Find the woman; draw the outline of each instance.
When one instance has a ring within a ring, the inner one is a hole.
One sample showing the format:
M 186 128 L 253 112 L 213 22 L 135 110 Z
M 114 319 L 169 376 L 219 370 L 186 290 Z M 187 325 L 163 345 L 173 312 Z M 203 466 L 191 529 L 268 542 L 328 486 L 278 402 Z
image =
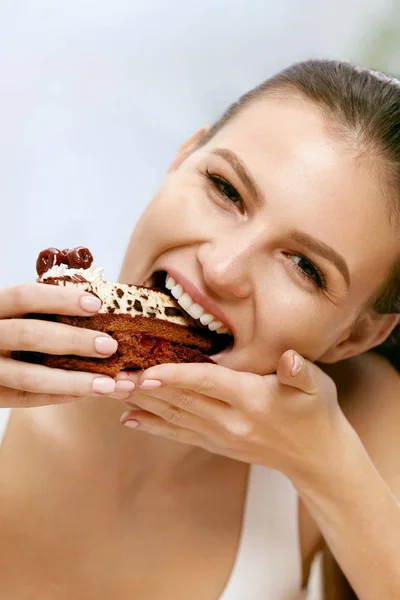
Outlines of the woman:
M 311 61 L 291 67 L 240 99 L 212 128 L 200 131 L 180 149 L 161 188 L 135 227 L 124 262 L 120 280 L 137 283 L 149 282 L 156 271 L 173 277 L 191 297 L 233 332 L 233 344 L 214 358 L 217 364 L 160 365 L 141 373 L 123 373 L 115 381 L 89 374 L 65 372 L 19 363 L 4 356 L 0 363 L 2 406 L 38 406 L 12 413 L 1 455 L 2 537 L 2 592 L 4 597 L 186 599 L 291 599 L 306 582 L 311 559 L 324 538 L 360 600 L 397 597 L 400 586 L 400 510 L 395 499 L 398 444 L 394 428 L 397 419 L 398 374 L 377 354 L 352 359 L 385 341 L 398 322 L 398 201 L 400 154 L 400 88 L 394 81 L 347 64 L 330 61 Z M 103 356 L 116 350 L 94 332 L 34 322 L 29 325 L 14 316 L 37 311 L 87 315 L 99 310 L 94 299 L 73 290 L 37 285 L 1 291 L 0 346 L 6 351 L 21 349 Z M 338 365 L 326 367 L 338 385 L 344 409 L 339 408 L 335 383 L 315 363 Z M 115 397 L 131 408 L 119 421 L 120 406 Z M 365 446 L 382 474 L 374 468 Z

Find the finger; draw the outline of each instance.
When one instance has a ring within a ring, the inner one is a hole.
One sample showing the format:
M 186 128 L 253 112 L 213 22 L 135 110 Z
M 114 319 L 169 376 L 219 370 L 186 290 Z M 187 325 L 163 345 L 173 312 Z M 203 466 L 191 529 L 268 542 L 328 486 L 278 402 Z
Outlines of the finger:
M 0 321 L 0 348 L 7 351 L 14 350 L 39 352 L 58 355 L 64 355 L 69 354 L 101 358 L 114 354 L 118 347 L 117 341 L 107 334 L 89 329 L 58 323 L 34 319 L 8 319 Z
M 118 381 L 115 377 L 115 392 L 108 395 L 112 398 L 122 401 L 129 399 L 132 392 L 135 386 L 134 382 L 123 380 Z
M 140 376 L 143 372 L 142 370 L 126 370 L 124 371 L 120 371 L 116 377 L 116 381 L 130 381 L 136 384 Z
M 80 398 L 78 396 L 55 394 L 37 394 L 21 390 L 12 389 L 0 386 L 0 408 L 20 408 L 44 406 L 49 405 L 62 404 L 74 401 Z
M 159 417 L 163 420 L 171 424 L 201 433 L 207 432 L 207 424 L 204 420 L 197 416 L 189 413 L 163 400 L 161 400 L 148 394 L 140 393 L 136 393 L 131 396 L 135 405 L 140 408 Z
M 210 422 L 222 422 L 230 408 L 228 405 L 220 400 L 194 392 L 188 389 L 161 386 L 156 388 L 150 388 L 147 392 L 144 388 L 139 388 L 142 392 L 172 405 L 182 410 L 191 414 L 196 415 Z M 136 392 L 132 398 L 136 398 Z
M 283 354 L 278 363 L 277 370 L 277 376 L 280 383 L 296 388 L 308 394 L 313 395 L 317 393 L 318 387 L 318 370 L 322 373 L 318 367 L 309 361 L 305 359 L 293 350 L 289 350 Z
M 0 289 L 0 319 L 16 317 L 29 313 L 57 314 L 79 316 L 88 316 L 96 313 L 101 307 L 101 300 L 92 294 L 75 288 L 37 283 L 29 283 L 3 289 Z
M 178 364 L 168 363 L 152 367 L 143 372 L 138 381 L 139 388 L 146 380 L 160 381 L 162 385 L 188 389 L 201 394 L 212 397 L 235 406 L 240 406 L 245 402 L 246 396 L 258 393 L 263 383 L 262 377 L 254 374 L 235 371 L 218 365 L 207 363 L 200 363 Z
M 97 393 L 104 395 L 108 395 L 115 392 L 115 382 L 111 377 L 95 374 L 76 371 L 71 371 L 24 363 L 8 358 L 0 358 L 0 385 L 17 390 L 21 390 L 37 394 L 48 394 L 69 395 L 82 397 Z
M 121 420 L 122 424 L 135 429 L 173 440 L 177 442 L 201 447 L 208 450 L 208 443 L 204 437 L 198 433 L 181 428 L 168 423 L 156 415 L 150 414 L 143 411 L 128 411 L 122 415 Z

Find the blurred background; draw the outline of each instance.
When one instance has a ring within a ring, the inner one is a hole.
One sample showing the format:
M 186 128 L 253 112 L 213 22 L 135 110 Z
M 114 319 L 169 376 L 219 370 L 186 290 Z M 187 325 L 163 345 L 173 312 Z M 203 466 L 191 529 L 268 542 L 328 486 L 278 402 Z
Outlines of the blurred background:
M 355 61 L 395 74 L 400 57 L 400 2 L 395 0 L 255 0 L 113 0 L 1 0 L 0 9 L 0 195 L 2 222 L 0 262 L 0 286 L 34 280 L 36 255 L 43 247 L 89 246 L 99 264 L 105 266 L 107 279 L 116 278 L 129 234 L 143 208 L 157 188 L 178 145 L 199 127 L 214 120 L 235 97 L 291 62 L 313 57 L 339 58 Z

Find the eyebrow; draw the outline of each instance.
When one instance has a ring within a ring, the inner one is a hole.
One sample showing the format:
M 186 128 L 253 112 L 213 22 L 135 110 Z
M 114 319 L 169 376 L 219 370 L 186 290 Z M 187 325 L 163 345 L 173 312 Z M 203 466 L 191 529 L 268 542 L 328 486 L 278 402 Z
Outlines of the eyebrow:
M 313 252 L 333 263 L 342 275 L 348 287 L 350 286 L 350 276 L 347 264 L 343 257 L 332 248 L 323 242 L 306 233 L 295 230 L 290 234 L 293 239 Z
M 330 262 L 336 267 L 343 277 L 348 287 L 350 286 L 350 275 L 348 265 L 342 256 L 336 251 L 328 245 L 323 242 L 304 232 L 295 230 L 291 232 L 291 237 L 296 241 L 314 253 L 324 258 Z M 211 153 L 220 157 L 229 163 L 251 195 L 258 206 L 264 205 L 264 197 L 260 188 L 237 155 L 231 150 L 224 148 L 214 148 Z
M 262 206 L 264 200 L 263 193 L 253 177 L 248 171 L 243 163 L 233 151 L 223 148 L 214 148 L 211 153 L 222 158 L 229 163 L 251 195 L 258 206 Z

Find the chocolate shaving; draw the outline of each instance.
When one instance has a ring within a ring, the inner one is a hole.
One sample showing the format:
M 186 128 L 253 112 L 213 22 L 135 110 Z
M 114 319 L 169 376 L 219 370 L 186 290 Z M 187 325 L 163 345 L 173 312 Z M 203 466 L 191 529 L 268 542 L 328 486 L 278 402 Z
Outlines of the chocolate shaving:
M 139 300 L 135 300 L 134 305 L 134 309 L 139 312 L 143 312 L 143 308 L 141 302 Z
M 75 283 L 81 283 L 86 282 L 84 283 L 89 283 L 87 279 L 80 274 L 75 274 L 71 277 L 71 281 Z
M 183 316 L 183 312 L 177 308 L 173 307 L 166 307 L 165 310 L 165 315 L 168 317 Z

